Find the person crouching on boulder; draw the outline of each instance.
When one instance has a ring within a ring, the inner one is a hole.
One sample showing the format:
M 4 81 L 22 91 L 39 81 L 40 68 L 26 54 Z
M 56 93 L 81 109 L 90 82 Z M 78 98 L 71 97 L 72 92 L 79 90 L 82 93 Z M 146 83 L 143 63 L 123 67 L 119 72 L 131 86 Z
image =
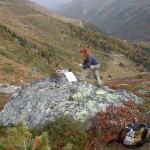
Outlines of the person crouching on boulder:
M 96 79 L 98 84 L 97 86 L 101 88 L 102 88 L 102 86 L 98 71 L 100 67 L 100 63 L 99 62 L 93 55 L 89 54 L 88 50 L 87 48 L 83 48 L 81 49 L 80 50 L 80 54 L 83 56 L 84 60 L 82 64 L 79 64 L 79 66 L 83 68 L 83 70 L 81 76 L 83 78 L 85 78 L 86 74 L 86 69 L 90 68 L 91 69 L 93 70 L 93 75 Z

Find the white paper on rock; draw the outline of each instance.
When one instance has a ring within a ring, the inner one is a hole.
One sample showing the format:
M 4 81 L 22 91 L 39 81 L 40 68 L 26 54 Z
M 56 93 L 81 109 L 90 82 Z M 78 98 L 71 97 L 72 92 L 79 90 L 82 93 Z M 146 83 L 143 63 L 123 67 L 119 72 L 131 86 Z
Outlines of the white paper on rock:
M 77 81 L 77 79 L 75 75 L 71 72 L 66 72 L 64 73 L 69 82 Z

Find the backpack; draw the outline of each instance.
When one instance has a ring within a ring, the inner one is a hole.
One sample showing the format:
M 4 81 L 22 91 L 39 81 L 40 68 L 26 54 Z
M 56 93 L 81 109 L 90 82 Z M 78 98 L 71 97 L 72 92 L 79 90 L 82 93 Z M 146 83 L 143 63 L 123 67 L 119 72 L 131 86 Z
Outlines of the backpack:
M 150 141 L 150 125 L 146 124 L 142 124 L 134 123 L 133 124 L 129 124 L 123 129 L 119 132 L 118 138 L 110 140 L 108 143 L 109 144 L 111 144 L 115 142 L 121 143 L 123 145 L 127 147 L 140 147 L 144 145 L 149 139 Z

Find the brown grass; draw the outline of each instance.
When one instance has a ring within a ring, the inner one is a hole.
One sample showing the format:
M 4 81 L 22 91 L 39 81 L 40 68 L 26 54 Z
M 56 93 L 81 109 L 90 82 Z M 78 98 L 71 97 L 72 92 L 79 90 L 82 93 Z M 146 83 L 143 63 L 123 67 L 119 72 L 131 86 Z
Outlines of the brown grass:
M 9 94 L 4 93 L 0 93 L 0 112 L 2 110 L 5 105 L 8 101 L 11 95 Z

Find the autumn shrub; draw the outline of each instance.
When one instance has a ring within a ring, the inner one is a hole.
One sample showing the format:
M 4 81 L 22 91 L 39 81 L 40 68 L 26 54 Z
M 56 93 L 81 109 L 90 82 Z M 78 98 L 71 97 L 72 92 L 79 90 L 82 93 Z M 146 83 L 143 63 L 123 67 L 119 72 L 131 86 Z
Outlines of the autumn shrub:
M 150 98 L 145 98 L 145 102 L 141 104 L 135 106 L 136 108 L 136 110 L 137 108 L 140 113 L 142 117 L 142 121 L 146 123 L 150 124 Z
M 106 110 L 106 112 L 101 112 L 97 113 L 93 120 L 93 123 L 95 127 L 94 130 L 96 130 L 95 133 L 99 134 L 97 135 L 100 143 L 106 143 L 110 140 L 114 138 L 118 137 L 118 134 L 120 130 L 124 128 L 127 124 L 135 122 L 140 123 L 143 121 L 143 117 L 141 113 L 137 108 L 134 103 L 130 101 L 131 102 L 124 102 L 125 107 L 121 106 L 120 107 L 114 106 L 109 106 Z
M 22 122 L 17 122 L 14 126 L 10 127 L 7 127 L 6 131 L 5 134 L 6 132 L 6 137 L 1 138 L 1 145 L 2 145 L 4 150 L 12 149 L 13 150 L 18 150 L 22 148 L 22 149 L 27 147 L 27 145 L 30 140 L 32 135 L 31 134 L 28 130 L 29 129 L 25 128 Z
M 28 129 L 24 126 L 23 122 L 20 121 L 15 124 L 11 126 L 7 127 L 4 127 L 1 125 L 0 129 L 3 133 L 1 138 L 0 136 L 0 150 L 51 150 L 49 142 L 47 133 L 45 132 L 41 132 L 43 133 L 39 136 L 36 136 L 35 139 L 33 138 L 31 133 L 30 133 L 29 129 Z
M 129 85 L 127 84 L 121 84 L 116 86 L 116 90 L 122 89 L 127 90 L 129 89 Z
M 124 128 L 127 124 L 135 122 L 138 123 L 146 123 L 150 124 L 150 99 L 146 98 L 144 103 L 140 104 L 136 104 L 132 101 L 123 101 L 124 106 L 111 106 L 107 107 L 105 111 L 98 112 L 92 120 L 89 128 L 85 122 L 81 122 L 73 119 L 70 115 L 58 117 L 53 120 L 55 121 L 49 121 L 44 124 L 29 130 L 29 129 L 25 128 L 21 122 L 17 123 L 13 126 L 7 127 L 0 125 L 0 133 L 3 138 L 0 137 L 0 150 L 21 150 L 26 148 L 26 150 L 51 150 L 49 149 L 56 150 L 82 150 L 107 149 L 111 149 L 115 150 L 120 149 L 124 149 L 121 144 L 111 146 L 107 146 L 107 142 L 112 139 L 117 138 L 120 130 Z M 146 150 L 147 146 L 141 149 Z
M 144 95 L 146 98 L 150 98 L 150 94 L 146 94 Z
M 72 146 L 73 147 L 71 143 L 68 143 L 65 148 L 64 150 L 72 150 Z
M 34 135 L 36 133 L 40 134 L 44 131 L 48 133 L 50 143 L 53 150 L 60 150 L 65 147 L 66 147 L 69 142 L 72 146 L 72 147 L 74 150 L 79 149 L 83 149 L 86 144 L 87 138 L 86 127 L 86 123 L 83 123 L 79 121 L 74 120 L 70 115 L 65 115 L 67 116 L 56 117 L 54 121 L 48 122 L 47 122 L 43 125 L 42 126 L 35 129 L 31 131 Z
M 133 91 L 136 92 L 142 89 L 143 90 L 144 89 L 142 85 L 139 85 L 135 87 Z
M 116 90 L 117 88 L 117 86 L 115 85 L 110 85 L 109 88 Z
M 27 149 L 30 149 L 32 146 L 32 150 L 51 150 L 51 149 L 48 138 L 48 134 L 45 132 L 43 132 L 41 136 L 35 138 L 33 145 L 29 146 L 31 147 Z
M 0 124 L 0 137 L 6 136 L 6 127 L 2 124 Z

